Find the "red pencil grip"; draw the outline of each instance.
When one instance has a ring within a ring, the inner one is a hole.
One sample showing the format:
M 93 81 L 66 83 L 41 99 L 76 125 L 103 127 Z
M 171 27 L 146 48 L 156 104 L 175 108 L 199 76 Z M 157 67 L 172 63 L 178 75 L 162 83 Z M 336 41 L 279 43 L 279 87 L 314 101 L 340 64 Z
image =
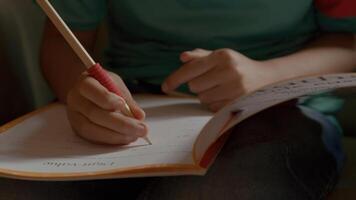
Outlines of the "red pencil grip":
M 101 67 L 102 66 L 98 63 L 88 69 L 87 71 L 91 77 L 92 77 L 95 79 L 102 85 L 111 92 L 112 92 L 122 97 L 122 94 L 119 89 L 115 84 L 113 80 L 109 75 L 105 69 Z

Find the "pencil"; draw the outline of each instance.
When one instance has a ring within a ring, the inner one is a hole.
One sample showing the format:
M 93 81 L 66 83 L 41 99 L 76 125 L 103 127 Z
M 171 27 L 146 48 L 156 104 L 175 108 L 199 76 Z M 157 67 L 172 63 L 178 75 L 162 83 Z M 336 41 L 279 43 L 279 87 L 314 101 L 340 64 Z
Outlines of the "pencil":
M 119 88 L 117 87 L 112 79 L 106 71 L 102 68 L 100 64 L 95 62 L 94 60 L 85 49 L 57 12 L 48 0 L 36 0 L 39 5 L 43 10 L 51 21 L 62 35 L 70 46 L 78 56 L 84 64 L 86 66 L 88 74 L 95 79 L 111 92 L 116 94 L 121 97 L 123 96 Z M 129 106 L 125 101 L 125 109 L 123 114 L 130 117 L 134 117 Z M 149 144 L 152 144 L 146 135 L 143 139 Z

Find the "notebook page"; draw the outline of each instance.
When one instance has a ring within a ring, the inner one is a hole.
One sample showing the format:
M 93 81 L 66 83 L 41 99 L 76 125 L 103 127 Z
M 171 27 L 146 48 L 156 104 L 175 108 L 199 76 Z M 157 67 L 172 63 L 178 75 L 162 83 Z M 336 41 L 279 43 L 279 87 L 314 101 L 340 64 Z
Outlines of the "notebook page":
M 196 159 L 200 160 L 202 158 L 212 142 L 216 140 L 224 131 L 234 126 L 244 120 L 263 110 L 278 104 L 292 99 L 299 98 L 303 101 L 303 98 L 307 98 L 311 95 L 327 92 L 331 92 L 338 95 L 347 97 L 348 96 L 356 96 L 356 73 L 345 73 L 341 74 L 336 74 L 308 77 L 304 77 L 275 84 L 270 85 L 238 99 L 215 114 L 214 118 L 204 127 L 202 136 L 204 136 L 204 138 L 198 140 L 195 151 Z M 227 127 L 224 123 L 228 122 Z
M 212 115 L 209 111 L 201 107 L 198 101 L 194 99 L 182 98 L 176 98 L 148 95 L 135 96 L 135 98 L 144 109 L 147 115 L 146 120 L 149 126 L 149 137 L 154 145 L 147 145 L 144 140 L 140 139 L 131 145 L 123 147 L 113 146 L 106 146 L 91 144 L 76 136 L 70 127 L 66 117 L 65 107 L 58 104 L 43 112 L 30 118 L 15 126 L 0 135 L 0 172 L 6 170 L 13 170 L 23 172 L 48 173 L 70 173 L 91 172 L 146 165 L 159 164 L 191 164 L 194 162 L 192 158 L 192 150 L 195 140 L 202 128 Z
M 341 74 L 334 74 L 318 76 L 300 78 L 271 85 L 256 91 L 238 100 L 233 104 L 232 104 L 230 109 L 235 110 L 241 110 L 241 116 L 234 122 L 235 124 L 265 109 L 286 101 L 298 98 L 301 103 L 306 98 L 310 98 L 310 96 L 327 92 L 337 96 L 348 97 L 355 96 L 356 90 L 356 73 L 343 73 Z

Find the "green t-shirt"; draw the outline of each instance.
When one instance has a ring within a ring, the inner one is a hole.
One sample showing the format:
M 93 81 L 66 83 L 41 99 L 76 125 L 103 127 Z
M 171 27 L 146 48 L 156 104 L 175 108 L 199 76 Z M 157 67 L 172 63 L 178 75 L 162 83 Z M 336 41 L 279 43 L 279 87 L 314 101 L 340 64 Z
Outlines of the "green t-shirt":
M 110 45 L 106 53 L 106 61 L 105 66 L 116 72 L 126 80 L 143 80 L 150 83 L 158 84 L 174 70 L 180 67 L 179 54 L 184 51 L 199 48 L 209 49 L 230 48 L 242 53 L 251 58 L 259 60 L 268 59 L 292 53 L 302 48 L 309 41 L 324 31 L 335 32 L 356 32 L 356 7 L 343 12 L 346 7 L 354 5 L 353 1 L 299 0 L 176 0 L 51 0 L 54 6 L 73 30 L 88 30 L 95 29 L 104 19 L 108 21 L 109 27 Z M 326 94 L 305 101 L 304 103 L 325 113 L 333 113 L 341 107 L 342 101 Z

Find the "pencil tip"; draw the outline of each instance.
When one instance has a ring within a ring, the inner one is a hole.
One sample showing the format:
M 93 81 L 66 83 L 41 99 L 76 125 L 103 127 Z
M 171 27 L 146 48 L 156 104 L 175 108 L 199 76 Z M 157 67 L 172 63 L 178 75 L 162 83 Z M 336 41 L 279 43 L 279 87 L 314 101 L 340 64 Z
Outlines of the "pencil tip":
M 147 138 L 149 137 L 144 137 L 144 140 L 150 145 L 152 145 L 152 142 Z

